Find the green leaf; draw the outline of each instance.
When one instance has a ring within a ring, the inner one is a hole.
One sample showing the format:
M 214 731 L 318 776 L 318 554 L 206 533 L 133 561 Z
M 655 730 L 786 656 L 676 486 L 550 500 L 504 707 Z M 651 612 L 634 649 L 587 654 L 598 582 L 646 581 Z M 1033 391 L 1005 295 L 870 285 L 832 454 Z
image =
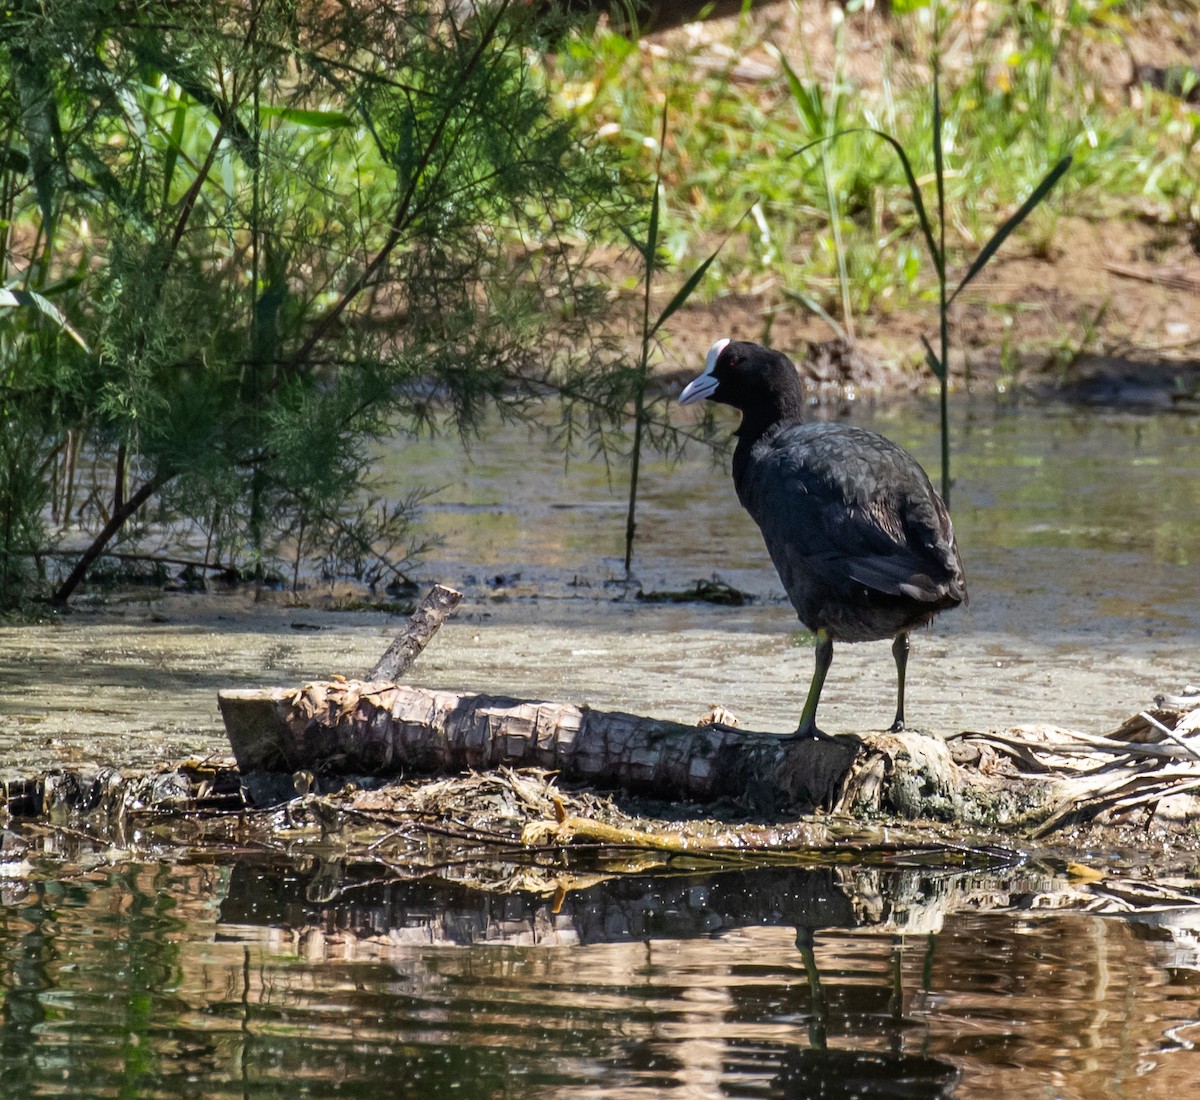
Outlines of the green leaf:
M 1059 161 L 1051 171 L 1047 174 L 1021 206 L 996 232 L 986 244 L 968 270 L 949 299 L 948 305 L 983 268 L 1007 238 L 1045 197 L 1070 166 L 1073 158 L 1068 154 Z
M 942 297 L 944 297 L 945 277 L 945 175 L 943 137 L 943 124 L 940 97 L 940 82 L 938 61 L 935 53 L 933 75 L 933 103 L 932 140 L 934 156 L 938 218 L 939 246 L 935 254 L 935 259 Z
M 689 298 L 732 234 L 736 231 L 750 214 L 753 207 L 749 207 L 742 215 L 730 230 L 728 234 L 713 251 L 689 277 L 664 308 L 646 335 L 647 342 L 659 329 Z
M 647 293 L 649 293 L 650 278 L 657 258 L 661 201 L 662 160 L 664 153 L 668 130 L 669 98 L 664 103 L 662 113 L 649 225 L 644 259 L 646 267 Z
M 896 152 L 900 160 L 910 192 L 910 197 L 931 256 L 939 272 L 943 270 L 944 260 L 933 231 L 923 200 L 920 188 L 906 152 L 898 140 L 886 132 L 875 129 L 866 130 L 885 140 Z
M 783 69 L 793 99 L 802 118 L 810 132 L 816 134 L 827 134 L 829 128 L 824 105 L 823 96 L 818 84 L 805 85 L 785 55 L 777 49 L 773 51 Z
M 163 174 L 162 205 L 164 209 L 169 207 L 172 182 L 185 133 L 187 114 L 186 104 L 180 102 L 174 111 L 170 135 L 170 142 L 164 159 Z
M 824 308 L 816 299 L 802 291 L 785 287 L 783 291 L 784 295 L 798 301 L 807 309 L 828 324 L 841 340 L 847 340 L 845 329 Z
M 826 141 L 833 141 L 843 136 L 858 133 L 869 133 L 887 142 L 895 151 L 899 158 L 909 187 L 911 199 L 924 237 L 936 267 L 941 271 L 943 262 L 924 204 L 921 191 L 906 152 L 898 140 L 887 132 L 871 127 L 850 127 L 806 143 L 789 154 L 787 159 L 797 156 Z
M 692 273 L 660 313 L 650 330 L 647 338 L 653 337 L 659 329 L 688 299 L 704 276 L 709 267 L 716 258 L 724 244 L 723 241 Z
M 11 76 L 21 114 L 21 123 L 28 150 L 28 162 L 33 180 L 35 196 L 42 215 L 44 231 L 49 239 L 54 237 L 54 206 L 61 170 L 55 155 L 56 139 L 61 140 L 58 117 L 58 102 L 47 71 L 26 48 L 13 46 L 9 51 L 11 58 Z
M 212 89 L 206 82 L 208 76 L 201 67 L 189 67 L 189 59 L 174 56 L 148 34 L 133 46 L 133 52 L 140 64 L 163 75 L 209 111 L 218 120 L 230 141 L 248 167 L 255 168 L 259 165 L 259 152 L 257 144 L 238 115 L 234 104 L 227 101 L 222 91 Z
M 59 328 L 73 339 L 85 351 L 90 350 L 81 335 L 74 329 L 55 305 L 40 294 L 28 290 L 0 288 L 0 307 L 32 308 L 52 320 Z
M 659 230 L 660 198 L 661 191 L 659 179 L 655 178 L 646 246 L 644 254 L 648 279 L 657 257 Z
M 812 140 L 792 151 L 785 159 L 789 159 L 799 156 L 811 149 L 824 143 L 832 141 L 845 134 L 858 132 L 860 128 L 854 128 L 844 131 L 840 131 L 824 136 Z
M 618 229 L 644 259 L 647 254 L 647 249 L 645 243 L 638 239 L 630 229 L 623 224 L 618 224 Z
M 922 335 L 921 340 L 925 348 L 926 354 L 926 361 L 935 375 L 939 380 L 944 382 L 946 377 L 946 372 L 945 367 L 937 355 L 926 337 Z
M 302 109 L 271 106 L 261 106 L 258 112 L 265 118 L 273 118 L 296 125 L 316 129 L 332 130 L 351 127 L 355 125 L 353 117 L 345 112 L 328 110 Z
M 933 0 L 892 0 L 891 7 L 891 11 L 893 15 L 901 15 L 908 14 L 929 7 Z

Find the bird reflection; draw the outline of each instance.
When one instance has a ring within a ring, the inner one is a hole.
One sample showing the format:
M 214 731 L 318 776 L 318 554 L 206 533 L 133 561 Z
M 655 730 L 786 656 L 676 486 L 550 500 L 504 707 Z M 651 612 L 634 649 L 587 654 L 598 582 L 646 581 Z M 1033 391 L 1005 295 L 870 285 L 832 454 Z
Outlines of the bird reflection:
M 803 964 L 810 992 L 811 1012 L 808 1027 L 808 1047 L 782 1046 L 769 1053 L 759 1048 L 757 1055 L 778 1060 L 778 1067 L 764 1095 L 781 1100 L 820 1098 L 824 1100 L 885 1098 L 899 1100 L 937 1100 L 953 1096 L 961 1076 L 957 1067 L 947 1060 L 902 1051 L 904 1016 L 903 1012 L 902 945 L 897 941 L 890 961 L 891 988 L 888 1003 L 890 1050 L 882 1051 L 829 1046 L 829 1002 L 822 985 L 815 952 L 815 929 L 808 925 L 797 925 L 795 942 Z

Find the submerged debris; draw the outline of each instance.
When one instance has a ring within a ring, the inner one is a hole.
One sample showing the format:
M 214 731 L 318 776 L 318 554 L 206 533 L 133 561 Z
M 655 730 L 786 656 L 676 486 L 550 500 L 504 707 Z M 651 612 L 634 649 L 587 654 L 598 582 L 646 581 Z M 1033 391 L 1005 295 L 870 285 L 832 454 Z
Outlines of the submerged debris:
M 676 603 L 703 602 L 723 606 L 741 607 L 753 601 L 753 596 L 714 576 L 708 580 L 697 580 L 692 587 L 679 590 L 654 591 L 648 592 L 639 589 L 635 597 L 640 601 L 650 603 Z

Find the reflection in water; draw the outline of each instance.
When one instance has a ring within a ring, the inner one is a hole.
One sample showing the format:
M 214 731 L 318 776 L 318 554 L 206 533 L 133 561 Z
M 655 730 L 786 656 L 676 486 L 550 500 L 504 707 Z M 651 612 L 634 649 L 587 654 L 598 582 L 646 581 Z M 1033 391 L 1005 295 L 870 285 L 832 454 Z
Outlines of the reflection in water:
M 10 890 L 0 913 L 0 1057 L 4 1095 L 344 1096 L 589 1097 L 1011 1097 L 1186 1096 L 1196 1073 L 1197 973 L 1169 968 L 1166 933 L 1116 919 L 1036 910 L 1044 886 L 1033 872 L 970 876 L 962 896 L 1007 898 L 1008 912 L 951 911 L 939 931 L 906 936 L 879 929 L 903 915 L 895 900 L 945 890 L 945 877 L 875 870 L 870 880 L 836 871 L 771 870 L 711 876 L 629 878 L 600 884 L 553 902 L 530 894 L 493 895 L 432 883 L 366 883 L 334 905 L 308 900 L 319 871 L 244 860 L 233 864 L 131 865 Z M 852 892 L 874 882 L 875 898 Z

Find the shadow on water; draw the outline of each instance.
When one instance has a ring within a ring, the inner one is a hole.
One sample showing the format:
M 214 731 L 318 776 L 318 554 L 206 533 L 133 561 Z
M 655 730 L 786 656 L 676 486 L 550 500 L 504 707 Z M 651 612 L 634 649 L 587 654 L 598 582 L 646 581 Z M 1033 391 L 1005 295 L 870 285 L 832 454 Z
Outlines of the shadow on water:
M 668 877 L 641 875 L 598 882 L 564 894 L 490 893 L 443 881 L 360 881 L 334 901 L 322 901 L 321 868 L 244 855 L 230 862 L 132 863 L 7 887 L 0 915 L 0 956 L 6 993 L 0 1011 L 0 1094 L 15 1096 L 388 1096 L 545 1097 L 966 1097 L 1035 1095 L 1116 1096 L 1134 1078 L 1137 1097 L 1167 1097 L 1195 1070 L 1197 954 L 1183 952 L 1160 927 L 1054 909 L 1074 887 L 1047 871 L 1027 866 L 993 873 L 869 868 L 776 869 Z

